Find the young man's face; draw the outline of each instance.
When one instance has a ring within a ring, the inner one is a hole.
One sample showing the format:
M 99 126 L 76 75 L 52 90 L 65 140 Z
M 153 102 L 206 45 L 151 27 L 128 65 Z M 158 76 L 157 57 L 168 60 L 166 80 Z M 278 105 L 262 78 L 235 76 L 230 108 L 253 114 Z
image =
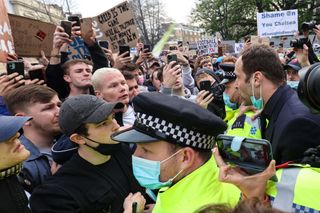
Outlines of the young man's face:
M 154 71 L 152 75 L 152 85 L 155 87 L 157 91 L 159 91 L 161 86 L 161 82 L 158 78 L 157 76 L 158 72 L 159 71 Z
M 60 133 L 60 129 L 58 121 L 61 102 L 56 94 L 51 100 L 51 101 L 47 103 L 43 103 L 37 102 L 33 104 L 31 104 L 29 108 L 26 111 L 25 115 L 28 116 L 32 117 L 33 119 L 29 121 L 31 126 L 35 131 L 40 132 L 46 135 L 54 136 Z
M 110 115 L 103 121 L 99 123 L 87 123 L 86 126 L 88 131 L 88 135 L 87 137 L 102 144 L 112 144 L 119 143 L 114 141 L 113 141 L 110 136 L 114 133 L 118 131 L 120 127 L 117 122 L 113 117 L 114 116 Z M 95 143 L 93 143 L 89 141 L 87 141 L 88 145 L 89 145 L 93 147 L 99 146 Z
M 19 139 L 18 138 L 20 134 L 18 132 L 17 134 L 8 140 L 4 142 L 0 142 L 0 170 L 4 169 L 9 168 L 16 165 L 25 160 L 29 157 L 30 153 L 21 143 Z
M 133 79 L 129 79 L 125 81 L 127 82 L 129 89 L 129 96 L 130 100 L 131 100 L 140 93 L 139 87 L 136 79 L 135 78 Z
M 243 70 L 243 66 L 242 59 L 241 56 L 237 61 L 235 65 L 235 73 L 237 77 L 235 81 L 235 85 L 238 89 L 239 92 L 242 99 L 245 103 L 246 105 L 250 105 L 252 104 L 250 98 L 250 97 L 252 94 L 252 88 L 250 82 L 251 81 L 246 81 L 246 75 Z
M 96 91 L 96 95 L 101 98 L 108 102 L 121 102 L 125 105 L 129 103 L 129 89 L 126 81 L 124 77 L 120 71 L 118 72 L 113 72 L 107 73 L 103 76 L 101 80 L 102 84 L 100 90 Z
M 88 65 L 84 63 L 79 63 L 72 66 L 68 69 L 68 75 L 67 73 L 64 77 L 65 81 L 77 88 L 86 88 L 92 86 L 92 82 L 91 80 L 92 74 L 92 70 L 89 65 Z
M 206 68 L 212 70 L 213 70 L 213 66 L 211 62 L 207 62 L 203 64 L 202 67 L 202 68 Z
M 289 68 L 286 70 L 287 74 L 287 80 L 290 81 L 299 81 L 300 79 L 298 72 L 291 68 Z

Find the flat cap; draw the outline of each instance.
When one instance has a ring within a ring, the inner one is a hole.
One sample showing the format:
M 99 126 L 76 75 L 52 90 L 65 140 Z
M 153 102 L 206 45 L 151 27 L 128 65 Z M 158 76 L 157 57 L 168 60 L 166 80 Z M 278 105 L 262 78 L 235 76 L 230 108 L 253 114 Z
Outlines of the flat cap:
M 212 149 L 214 145 L 216 136 L 224 132 L 227 127 L 226 123 L 208 110 L 202 108 L 194 103 L 178 97 L 165 95 L 157 92 L 151 92 L 149 93 L 141 93 L 133 99 L 133 104 L 136 114 L 136 120 L 133 127 L 112 135 L 112 139 L 116 141 L 133 143 L 146 142 L 152 142 L 162 140 L 183 146 L 187 146 L 200 149 Z

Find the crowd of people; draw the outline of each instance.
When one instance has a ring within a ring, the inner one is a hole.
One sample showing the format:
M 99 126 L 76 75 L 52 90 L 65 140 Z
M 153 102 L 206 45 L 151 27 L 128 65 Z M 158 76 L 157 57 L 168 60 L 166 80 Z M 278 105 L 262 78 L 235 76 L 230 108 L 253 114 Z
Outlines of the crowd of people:
M 0 212 L 50 212 L 54 213 L 63 212 L 201 212 L 320 212 L 320 115 L 312 113 L 298 97 L 297 91 L 300 78 L 299 70 L 316 67 L 319 59 L 315 57 L 310 40 L 300 48 L 285 49 L 281 46 L 256 45 L 247 40 L 241 54 L 204 55 L 188 56 L 181 45 L 171 45 L 164 56 L 157 58 L 139 40 L 136 46 L 137 54 L 124 53 L 116 54 L 109 49 L 99 46 L 93 29 L 85 34 L 81 34 L 81 29 L 75 25 L 71 37 L 58 25 L 54 33 L 51 56 L 43 56 L 36 66 L 23 59 L 25 75 L 10 74 L 1 69 L 0 84 Z M 231 164 L 216 143 L 221 134 L 232 138 L 231 148 L 236 159 L 245 160 L 239 150 L 246 139 L 251 138 L 258 144 L 271 144 L 272 148 L 254 152 L 253 156 L 262 156 L 262 161 L 266 163 L 262 169 L 253 171 L 247 165 Z M 68 45 L 75 36 L 81 36 L 91 55 L 86 59 L 68 59 Z M 45 79 L 28 79 L 32 72 L 41 68 Z M 22 60 L 16 55 L 8 54 L 8 62 Z M 314 32 L 320 42 L 320 26 L 316 26 Z

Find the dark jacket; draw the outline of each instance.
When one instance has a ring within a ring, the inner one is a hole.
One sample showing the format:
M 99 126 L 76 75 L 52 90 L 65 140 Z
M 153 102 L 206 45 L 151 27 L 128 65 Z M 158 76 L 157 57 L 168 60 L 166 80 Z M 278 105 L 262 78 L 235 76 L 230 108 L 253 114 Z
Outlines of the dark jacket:
M 19 138 L 21 142 L 25 147 L 31 154 L 28 159 L 23 162 L 23 168 L 19 175 L 19 177 L 23 179 L 24 186 L 25 190 L 29 192 L 31 194 L 34 188 L 39 185 L 43 183 L 45 179 L 52 175 L 51 174 L 51 173 L 49 161 L 48 157 L 41 153 L 37 147 L 23 135 Z
M 86 212 L 90 213 L 99 212 L 113 212 L 117 213 L 123 212 L 123 201 L 130 192 L 134 193 L 141 189 L 133 176 L 131 162 L 131 154 L 128 148 L 122 144 L 122 149 L 116 152 L 109 161 L 100 165 L 92 165 L 77 154 L 75 155 L 59 169 L 57 173 L 50 178 L 42 185 L 35 189 L 30 199 L 30 205 L 33 213 L 44 212 L 48 213 L 71 212 Z
M 31 212 L 28 207 L 28 200 L 23 189 L 23 188 L 19 182 L 17 177 L 16 175 L 12 175 L 12 176 L 6 178 L 2 180 L 0 180 L 0 212 L 3 213 L 27 213 Z
M 276 162 L 278 164 L 293 160 L 299 160 L 303 157 L 303 153 L 307 148 L 315 147 L 320 144 L 320 116 L 312 114 L 308 108 L 299 100 L 297 93 L 288 86 L 280 86 L 271 97 L 265 106 L 262 115 L 262 124 L 265 117 L 269 120 L 268 126 L 263 133 L 263 137 L 271 142 L 273 151 L 273 155 Z

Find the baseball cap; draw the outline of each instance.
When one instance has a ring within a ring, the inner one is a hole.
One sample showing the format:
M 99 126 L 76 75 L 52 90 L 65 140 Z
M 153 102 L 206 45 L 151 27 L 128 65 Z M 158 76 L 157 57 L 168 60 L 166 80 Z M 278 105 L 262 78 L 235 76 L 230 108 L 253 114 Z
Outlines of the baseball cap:
M 91 95 L 80 95 L 74 96 L 69 98 L 65 100 L 61 106 L 60 110 L 59 119 L 59 124 L 61 129 L 63 133 L 69 136 L 75 132 L 82 124 L 87 123 L 97 123 L 101 122 L 105 119 L 112 113 L 114 109 L 120 109 L 124 107 L 123 103 L 119 102 L 112 103 L 108 103 L 101 99 L 95 96 Z
M 31 117 L 17 116 L 0 116 L 0 142 L 4 142 L 8 140 L 16 134 L 28 120 L 32 119 Z
M 301 66 L 297 59 L 294 59 L 292 60 L 284 66 L 284 68 L 285 70 L 289 68 L 291 68 L 297 72 L 301 69 L 303 68 Z

